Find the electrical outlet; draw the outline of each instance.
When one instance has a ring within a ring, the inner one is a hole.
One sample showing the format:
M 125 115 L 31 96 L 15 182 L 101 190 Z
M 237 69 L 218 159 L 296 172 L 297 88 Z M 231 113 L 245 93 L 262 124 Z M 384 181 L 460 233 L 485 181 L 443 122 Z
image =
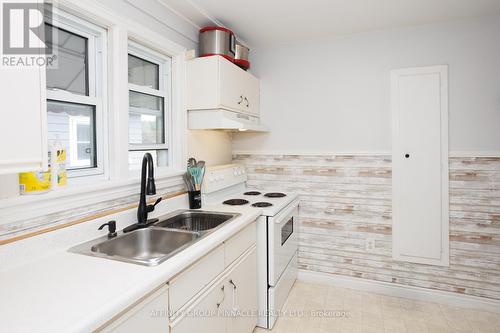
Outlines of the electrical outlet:
M 375 249 L 375 239 L 373 238 L 367 238 L 365 241 L 365 250 L 369 252 L 373 252 Z

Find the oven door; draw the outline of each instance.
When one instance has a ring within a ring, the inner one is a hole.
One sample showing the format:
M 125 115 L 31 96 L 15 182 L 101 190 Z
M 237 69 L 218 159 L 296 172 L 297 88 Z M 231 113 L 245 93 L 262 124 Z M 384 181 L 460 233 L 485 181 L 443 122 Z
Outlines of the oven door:
M 269 260 L 268 277 L 270 286 L 275 286 L 280 277 L 291 260 L 297 251 L 298 247 L 298 207 L 299 201 L 297 200 L 288 205 L 285 209 L 276 216 L 268 218 L 268 238 Z

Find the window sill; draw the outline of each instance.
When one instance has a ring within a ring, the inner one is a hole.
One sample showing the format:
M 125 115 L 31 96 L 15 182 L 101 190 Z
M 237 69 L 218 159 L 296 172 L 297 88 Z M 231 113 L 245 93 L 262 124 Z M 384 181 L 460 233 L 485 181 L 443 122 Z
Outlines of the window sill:
M 70 179 L 69 184 L 64 188 L 44 193 L 29 195 L 22 195 L 18 197 L 0 200 L 0 225 L 7 224 L 13 222 L 42 216 L 66 210 L 75 209 L 87 205 L 122 198 L 127 196 L 139 194 L 140 178 L 136 177 L 125 180 L 117 181 L 113 181 L 105 180 L 103 176 L 96 176 L 94 177 L 76 178 Z M 169 169 L 170 170 L 162 170 L 161 174 L 156 175 L 156 184 L 158 189 L 174 186 L 179 186 L 183 185 L 182 174 L 186 171 Z

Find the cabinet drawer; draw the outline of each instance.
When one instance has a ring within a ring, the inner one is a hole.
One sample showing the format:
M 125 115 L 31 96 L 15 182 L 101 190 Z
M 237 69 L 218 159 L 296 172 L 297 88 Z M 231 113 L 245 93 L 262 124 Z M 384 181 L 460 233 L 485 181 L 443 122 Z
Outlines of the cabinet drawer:
M 225 266 L 227 267 L 246 251 L 249 248 L 256 243 L 256 223 L 252 222 L 251 224 L 225 242 Z
M 170 333 L 222 333 L 226 332 L 226 319 L 223 315 L 218 315 L 218 311 L 222 311 L 226 308 L 227 296 L 226 298 L 227 289 L 222 280 L 200 296 L 196 303 L 186 311 L 186 315 L 175 320 L 171 325 Z M 202 315 L 204 314 L 211 314 L 209 315 Z
M 220 245 L 220 246 L 185 270 L 169 282 L 170 312 L 172 314 L 176 313 L 180 308 L 205 286 L 212 282 L 217 275 L 223 272 L 224 268 L 224 245 Z

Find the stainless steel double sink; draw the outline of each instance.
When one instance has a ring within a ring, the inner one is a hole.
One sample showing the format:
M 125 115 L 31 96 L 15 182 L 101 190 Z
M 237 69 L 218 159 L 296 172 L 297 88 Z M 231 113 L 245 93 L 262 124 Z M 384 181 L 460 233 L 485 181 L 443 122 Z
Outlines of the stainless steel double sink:
M 113 238 L 103 237 L 81 244 L 69 249 L 70 252 L 115 260 L 149 266 L 154 266 L 159 264 L 193 244 L 239 216 L 241 214 L 235 213 L 212 212 L 189 210 L 179 210 L 170 214 L 160 217 L 159 221 L 146 228 L 140 229 L 127 233 L 119 232 L 117 236 Z

